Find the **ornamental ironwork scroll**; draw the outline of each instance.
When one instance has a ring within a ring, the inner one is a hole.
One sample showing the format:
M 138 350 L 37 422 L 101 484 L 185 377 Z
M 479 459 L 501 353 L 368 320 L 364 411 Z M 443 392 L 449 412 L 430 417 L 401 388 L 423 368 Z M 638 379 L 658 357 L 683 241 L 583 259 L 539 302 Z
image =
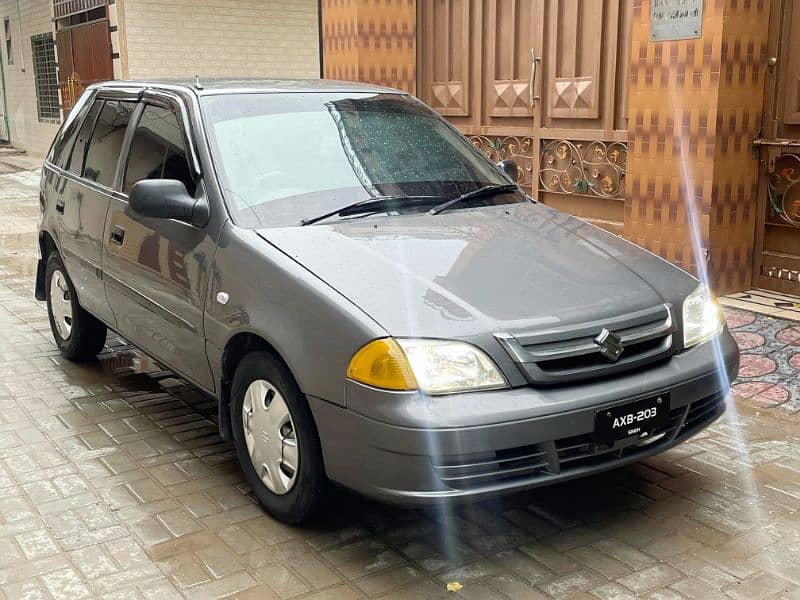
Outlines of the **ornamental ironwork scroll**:
M 770 174 L 768 182 L 768 193 L 771 215 L 778 218 L 791 225 L 800 226 L 800 157 L 793 154 L 784 154 L 777 157 L 774 164 L 774 168 Z
M 552 140 L 543 140 L 539 176 L 542 190 L 551 192 L 588 195 L 609 198 L 624 198 L 627 151 L 626 144 L 619 142 Z
M 508 159 L 513 160 L 518 166 L 516 181 L 521 187 L 532 187 L 534 172 L 534 141 L 531 137 L 475 135 L 469 137 L 470 141 L 491 160 L 496 163 Z

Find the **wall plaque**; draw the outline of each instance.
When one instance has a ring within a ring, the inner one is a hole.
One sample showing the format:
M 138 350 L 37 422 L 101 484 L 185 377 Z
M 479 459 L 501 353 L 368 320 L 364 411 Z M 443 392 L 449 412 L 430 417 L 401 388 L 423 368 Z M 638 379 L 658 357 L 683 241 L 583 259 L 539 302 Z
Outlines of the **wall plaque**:
M 650 0 L 650 41 L 656 41 L 701 38 L 702 26 L 703 0 Z

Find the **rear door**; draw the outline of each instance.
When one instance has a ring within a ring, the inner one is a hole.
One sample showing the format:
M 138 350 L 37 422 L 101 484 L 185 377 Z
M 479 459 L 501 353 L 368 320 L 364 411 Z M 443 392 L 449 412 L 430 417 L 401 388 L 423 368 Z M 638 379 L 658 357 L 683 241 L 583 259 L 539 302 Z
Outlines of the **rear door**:
M 63 183 L 57 188 L 56 205 L 59 243 L 67 271 L 74 284 L 81 306 L 104 321 L 113 325 L 113 315 L 107 301 L 102 277 L 102 238 L 124 136 L 135 103 L 131 100 L 97 96 L 81 127 L 64 168 L 66 172 Z
M 209 227 L 198 227 L 172 219 L 145 218 L 131 211 L 128 205 L 128 194 L 135 183 L 143 179 L 176 179 L 183 182 L 191 195 L 205 194 L 202 182 L 198 180 L 189 134 L 185 109 L 180 99 L 153 93 L 146 95 L 129 138 L 129 149 L 120 173 L 120 185 L 111 202 L 105 226 L 104 274 L 107 294 L 116 317 L 118 330 L 148 353 L 206 389 L 214 390 L 213 379 L 205 353 L 203 315 L 207 287 L 218 234 Z

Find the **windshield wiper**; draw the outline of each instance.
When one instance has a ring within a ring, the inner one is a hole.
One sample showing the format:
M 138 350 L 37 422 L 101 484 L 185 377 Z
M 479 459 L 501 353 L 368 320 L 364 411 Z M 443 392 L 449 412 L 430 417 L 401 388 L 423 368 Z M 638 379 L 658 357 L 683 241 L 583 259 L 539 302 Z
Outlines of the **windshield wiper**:
M 516 191 L 520 188 L 514 184 L 495 184 L 484 186 L 451 199 L 432 208 L 428 213 L 430 215 L 436 215 L 459 203 L 476 198 L 487 196 L 491 196 Z
M 441 198 L 437 196 L 416 196 L 392 195 L 390 196 L 381 196 L 369 198 L 348 204 L 323 214 L 310 218 L 301 220 L 300 225 L 303 226 L 310 225 L 334 216 L 351 215 L 373 212 L 396 205 L 400 200 L 413 204 L 420 202 L 429 204 Z

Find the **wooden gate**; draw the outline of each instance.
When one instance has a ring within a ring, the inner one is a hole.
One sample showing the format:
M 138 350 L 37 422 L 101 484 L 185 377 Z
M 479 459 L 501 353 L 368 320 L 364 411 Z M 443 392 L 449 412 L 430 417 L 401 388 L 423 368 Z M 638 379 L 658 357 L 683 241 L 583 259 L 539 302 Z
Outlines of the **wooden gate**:
M 469 136 L 476 145 L 493 159 L 514 158 L 520 167 L 518 179 L 542 201 L 590 220 L 617 233 L 622 234 L 627 137 L 626 104 L 632 3 L 627 0 L 428 0 L 418 3 L 418 94 Z
M 769 54 L 761 137 L 754 142 L 760 156 L 761 171 L 759 184 L 753 279 L 754 286 L 800 296 L 800 3 L 790 0 L 773 0 L 771 4 Z
M 58 58 L 59 84 L 61 89 L 62 102 L 65 110 L 70 109 L 85 87 L 95 82 L 113 79 L 113 62 L 109 23 L 108 18 L 58 30 L 56 38 Z

